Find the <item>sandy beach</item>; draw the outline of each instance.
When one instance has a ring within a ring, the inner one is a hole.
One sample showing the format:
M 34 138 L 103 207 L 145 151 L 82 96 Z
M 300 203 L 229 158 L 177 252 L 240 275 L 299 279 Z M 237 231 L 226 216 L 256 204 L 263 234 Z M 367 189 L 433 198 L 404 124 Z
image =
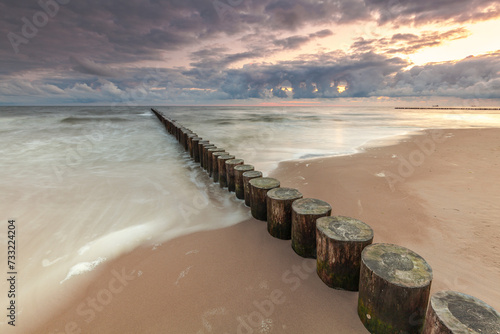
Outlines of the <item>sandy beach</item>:
M 85 282 L 86 288 L 71 296 L 68 304 L 53 300 L 50 304 L 60 308 L 59 314 L 32 333 L 356 333 L 367 333 L 357 316 L 357 293 L 330 289 L 315 274 L 315 260 L 301 258 L 291 249 L 290 242 L 271 238 L 266 229 L 266 223 L 250 218 L 229 228 L 197 233 L 178 238 L 157 247 L 144 247 L 98 267 L 90 280 L 86 274 L 74 279 Z M 281 186 L 297 188 L 307 197 L 322 199 L 333 206 L 333 214 L 358 218 L 371 226 L 375 233 L 374 242 L 388 242 L 407 247 L 424 257 L 433 269 L 434 277 L 431 293 L 446 289 L 456 290 L 478 297 L 500 311 L 500 291 L 497 286 L 500 275 L 500 182 L 500 129 L 428 130 L 400 138 L 398 143 L 373 143 L 361 153 L 338 157 L 284 162 L 270 175 L 281 180 Z

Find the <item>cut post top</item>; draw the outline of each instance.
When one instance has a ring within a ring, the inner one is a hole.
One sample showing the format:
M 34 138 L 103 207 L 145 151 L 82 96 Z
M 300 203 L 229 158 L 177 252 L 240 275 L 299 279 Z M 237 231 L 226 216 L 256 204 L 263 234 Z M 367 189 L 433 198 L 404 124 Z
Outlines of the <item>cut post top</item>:
M 222 155 L 219 155 L 218 158 L 220 160 L 228 160 L 233 159 L 236 157 L 233 155 L 226 154 Z M 214 154 L 215 156 L 215 153 Z
M 231 160 L 226 160 L 226 165 L 234 165 L 243 164 L 244 162 L 244 160 L 242 159 L 229 159 Z
M 452 291 L 439 291 L 431 297 L 431 305 L 436 314 L 443 323 L 454 333 L 500 333 L 500 314 L 489 305 L 475 297 L 458 292 Z
M 268 197 L 275 200 L 288 200 L 299 199 L 303 197 L 303 196 L 297 189 L 291 188 L 275 188 L 270 190 L 267 194 Z
M 362 260 L 364 264 L 378 276 L 395 285 L 412 288 L 423 287 L 430 284 L 433 276 L 431 267 L 421 256 L 411 250 L 404 247 L 392 244 L 377 243 L 365 247 L 362 253 Z
M 217 151 L 213 153 L 214 158 L 215 157 L 218 157 L 228 155 L 228 152 L 222 151 Z
M 316 228 L 328 237 L 328 238 L 340 241 L 347 241 L 364 242 L 372 240 L 374 236 L 373 230 L 370 226 L 359 220 L 350 217 L 338 216 L 329 216 L 325 217 L 322 217 L 316 220 Z
M 213 147 L 214 148 L 210 148 L 209 147 L 208 152 L 225 152 L 225 150 L 221 148 Z
M 261 189 L 270 189 L 275 188 L 280 186 L 280 182 L 276 179 L 267 177 L 259 177 L 257 178 L 251 179 L 249 182 L 253 187 Z M 248 173 L 247 171 L 245 174 Z
M 261 171 L 248 171 L 243 173 L 243 177 L 251 178 L 255 178 L 262 177 L 262 175 L 263 175 Z
M 304 215 L 322 215 L 326 214 L 332 210 L 332 207 L 327 202 L 317 199 L 307 198 L 299 199 L 293 202 L 292 208 L 296 213 Z
M 248 171 L 252 171 L 254 170 L 254 166 L 253 165 L 243 164 L 241 165 L 239 165 L 235 166 L 235 171 L 241 171 L 245 172 Z

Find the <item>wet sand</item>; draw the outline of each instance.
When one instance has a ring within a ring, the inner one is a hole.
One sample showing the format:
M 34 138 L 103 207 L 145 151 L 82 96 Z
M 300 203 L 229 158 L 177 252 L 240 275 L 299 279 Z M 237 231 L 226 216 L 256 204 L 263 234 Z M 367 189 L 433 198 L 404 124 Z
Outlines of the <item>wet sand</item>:
M 367 333 L 357 316 L 357 293 L 329 289 L 315 274 L 315 260 L 301 258 L 291 249 L 290 242 L 271 238 L 266 229 L 266 223 L 250 218 L 235 226 L 181 237 L 157 247 L 144 247 L 98 267 L 84 289 L 72 296 L 69 304 L 60 304 L 59 314 L 33 332 L 38 333 L 340 333 Z M 427 131 L 402 138 L 397 144 L 368 147 L 361 153 L 347 156 L 281 163 L 271 176 L 278 178 L 282 186 L 297 188 L 306 196 L 321 199 L 331 203 L 334 214 L 355 217 L 369 224 L 375 231 L 375 242 L 389 242 L 410 248 L 425 258 L 434 270 L 432 293 L 446 288 L 474 295 L 499 310 L 500 245 L 500 129 L 466 129 L 457 130 Z

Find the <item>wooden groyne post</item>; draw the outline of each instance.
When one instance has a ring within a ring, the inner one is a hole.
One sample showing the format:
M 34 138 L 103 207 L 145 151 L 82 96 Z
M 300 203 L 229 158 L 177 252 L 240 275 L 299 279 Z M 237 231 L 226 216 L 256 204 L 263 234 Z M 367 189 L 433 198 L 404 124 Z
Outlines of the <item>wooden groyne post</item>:
M 258 220 L 267 221 L 267 192 L 272 189 L 280 187 L 280 183 L 277 179 L 273 178 L 265 177 L 260 177 L 249 180 L 250 190 L 251 215 Z
M 300 256 L 308 258 L 316 258 L 316 221 L 317 219 L 331 214 L 332 208 L 328 203 L 318 199 L 306 198 L 296 200 L 292 204 L 292 230 L 291 237 L 293 250 Z
M 219 181 L 219 174 L 218 159 L 219 157 L 224 155 L 228 155 L 230 153 L 223 151 L 219 152 L 216 152 L 212 153 L 212 171 L 213 181 L 216 183 L 220 182 Z
M 249 183 L 251 179 L 263 177 L 263 175 L 261 171 L 247 171 L 242 174 L 243 178 L 244 194 L 245 205 L 249 207 L 251 207 L 251 192 L 250 183 Z
M 225 154 L 218 157 L 218 166 L 219 180 L 219 184 L 221 188 L 227 188 L 228 185 L 227 182 L 226 161 L 228 160 L 235 159 L 234 155 Z
M 230 159 L 225 162 L 226 166 L 226 178 L 228 187 L 228 191 L 233 192 L 235 192 L 235 167 L 238 165 L 243 165 L 245 160 L 241 159 Z
M 316 224 L 317 269 L 317 274 L 328 287 L 352 291 L 358 291 L 359 285 L 361 255 L 364 248 L 372 243 L 374 235 L 373 231 L 370 226 L 356 219 L 342 216 L 330 216 L 317 219 Z
M 243 174 L 248 171 L 254 171 L 254 167 L 253 165 L 243 164 L 244 165 L 239 165 L 235 166 L 235 177 L 234 175 L 235 181 L 235 193 L 237 198 L 240 199 L 244 200 L 244 189 L 243 178 Z
M 489 305 L 475 297 L 462 293 L 454 291 L 440 291 L 432 296 L 426 317 L 423 334 L 441 334 L 476 333 L 480 334 L 491 333 L 495 334 L 500 332 L 500 314 Z
M 295 200 L 303 198 L 303 196 L 297 189 L 289 188 L 280 188 L 271 189 L 271 190 L 267 192 L 267 227 L 269 234 L 276 238 L 287 240 L 291 240 L 292 210 L 292 204 Z
M 372 333 L 401 333 L 418 334 L 422 332 L 430 291 L 432 279 L 432 269 L 422 257 L 407 248 L 391 244 L 371 244 L 362 250 L 359 287 L 358 310 L 358 316 L 365 327 Z
M 217 152 L 225 152 L 225 149 L 221 148 L 209 148 L 207 151 L 207 158 L 208 172 L 210 177 L 214 176 L 213 175 L 213 154 Z

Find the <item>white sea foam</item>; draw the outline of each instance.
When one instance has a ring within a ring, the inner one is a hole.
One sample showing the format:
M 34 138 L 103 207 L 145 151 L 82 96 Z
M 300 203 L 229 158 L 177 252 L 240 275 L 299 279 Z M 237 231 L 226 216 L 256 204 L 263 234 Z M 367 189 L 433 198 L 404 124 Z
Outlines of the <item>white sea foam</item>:
M 68 280 L 69 279 L 74 276 L 80 275 L 87 272 L 91 271 L 100 264 L 105 261 L 107 260 L 104 258 L 99 257 L 95 260 L 91 262 L 85 262 L 79 263 L 70 268 L 69 272 L 68 273 L 65 278 L 59 283 L 61 284 Z

